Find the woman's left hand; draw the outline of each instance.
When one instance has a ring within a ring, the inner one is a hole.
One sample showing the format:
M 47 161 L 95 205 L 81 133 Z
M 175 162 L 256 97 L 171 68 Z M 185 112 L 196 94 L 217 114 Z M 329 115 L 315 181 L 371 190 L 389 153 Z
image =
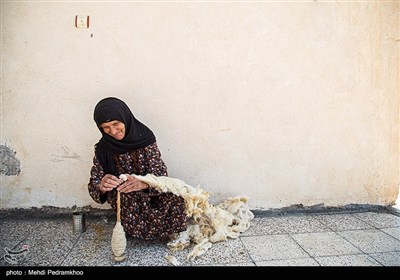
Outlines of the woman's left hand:
M 149 185 L 141 181 L 130 175 L 127 175 L 127 181 L 126 181 L 120 185 L 120 186 L 116 189 L 122 193 L 127 193 L 141 190 L 146 189 L 150 186 Z

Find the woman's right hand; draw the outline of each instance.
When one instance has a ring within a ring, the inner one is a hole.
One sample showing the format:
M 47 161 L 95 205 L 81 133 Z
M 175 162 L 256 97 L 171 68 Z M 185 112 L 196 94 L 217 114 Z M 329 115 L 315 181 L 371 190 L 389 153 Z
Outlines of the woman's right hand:
M 100 192 L 104 194 L 105 192 L 110 191 L 115 188 L 119 186 L 124 181 L 111 174 L 106 174 L 102 179 L 99 185 L 99 188 Z

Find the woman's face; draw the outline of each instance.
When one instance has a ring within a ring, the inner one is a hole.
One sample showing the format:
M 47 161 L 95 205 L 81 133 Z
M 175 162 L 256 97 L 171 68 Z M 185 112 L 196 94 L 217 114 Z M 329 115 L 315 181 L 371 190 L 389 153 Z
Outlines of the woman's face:
M 107 122 L 100 125 L 104 132 L 117 140 L 121 140 L 124 138 L 125 134 L 125 124 L 119 121 L 115 120 L 113 121 Z

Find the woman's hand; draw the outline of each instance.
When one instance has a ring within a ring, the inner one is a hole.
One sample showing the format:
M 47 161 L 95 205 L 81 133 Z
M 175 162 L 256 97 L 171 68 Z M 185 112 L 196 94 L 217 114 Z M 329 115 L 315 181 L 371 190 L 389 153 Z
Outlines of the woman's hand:
M 105 192 L 110 191 L 115 188 L 119 186 L 123 181 L 115 176 L 110 174 L 106 174 L 102 179 L 99 185 L 99 188 L 100 192 L 104 194 Z
M 141 190 L 146 189 L 149 187 L 148 184 L 145 183 L 141 181 L 130 175 L 127 175 L 127 180 L 116 189 L 122 193 L 127 193 Z

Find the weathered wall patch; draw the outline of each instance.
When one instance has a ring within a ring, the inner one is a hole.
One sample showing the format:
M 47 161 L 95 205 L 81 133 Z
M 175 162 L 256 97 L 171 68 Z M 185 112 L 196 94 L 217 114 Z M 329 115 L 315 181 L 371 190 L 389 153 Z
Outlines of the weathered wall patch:
M 16 152 L 15 152 L 8 147 L 3 145 L 0 145 L 0 175 L 6 175 L 10 176 L 11 175 L 19 175 L 21 171 L 20 168 L 20 162 L 16 157 Z

